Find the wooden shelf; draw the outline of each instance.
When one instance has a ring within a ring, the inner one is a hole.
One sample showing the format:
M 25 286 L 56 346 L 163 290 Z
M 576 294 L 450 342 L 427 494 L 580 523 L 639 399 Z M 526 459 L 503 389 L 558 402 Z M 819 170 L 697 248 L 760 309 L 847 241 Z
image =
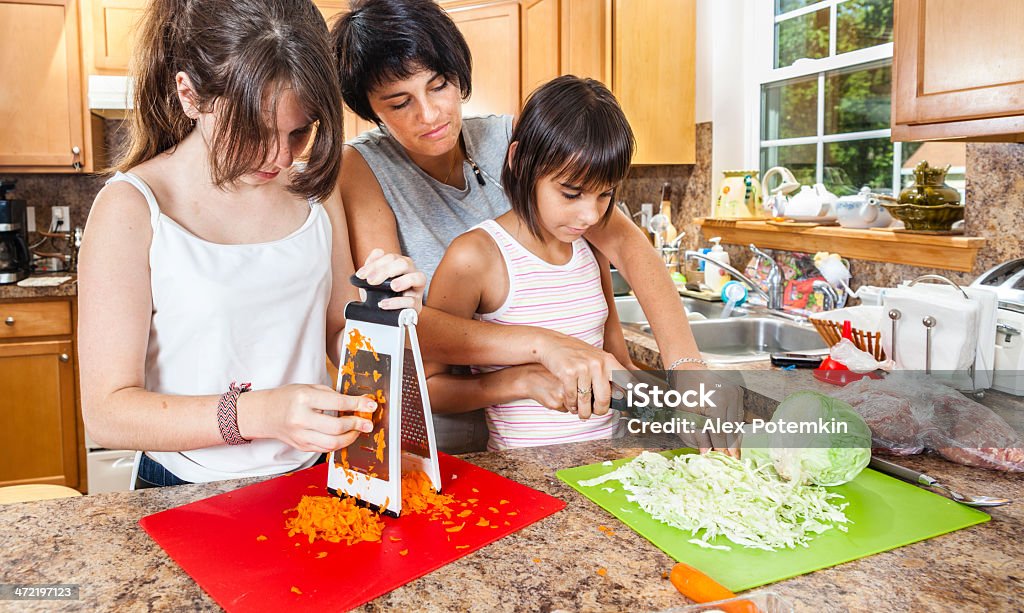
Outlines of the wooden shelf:
M 788 227 L 761 220 L 732 220 L 698 217 L 694 221 L 700 226 L 705 237 L 721 236 L 723 243 L 745 245 L 753 243 L 762 248 L 811 253 L 826 251 L 838 253 L 843 257 L 965 272 L 972 271 L 977 252 L 986 242 L 984 238 L 979 237 L 914 234 L 872 229 L 851 229 L 838 226 L 802 226 Z

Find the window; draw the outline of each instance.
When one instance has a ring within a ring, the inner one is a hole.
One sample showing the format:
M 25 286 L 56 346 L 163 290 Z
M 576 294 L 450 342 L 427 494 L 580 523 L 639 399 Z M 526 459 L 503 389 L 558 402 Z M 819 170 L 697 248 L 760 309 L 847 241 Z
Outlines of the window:
M 822 183 L 838 196 L 856 193 L 864 184 L 882 193 L 895 193 L 913 180 L 913 165 L 926 158 L 932 166 L 951 166 L 946 182 L 964 192 L 964 144 L 954 143 L 894 143 L 890 141 L 891 75 L 893 48 L 893 0 L 755 0 L 757 100 L 760 120 L 755 141 L 761 173 L 774 166 L 787 166 L 802 184 Z

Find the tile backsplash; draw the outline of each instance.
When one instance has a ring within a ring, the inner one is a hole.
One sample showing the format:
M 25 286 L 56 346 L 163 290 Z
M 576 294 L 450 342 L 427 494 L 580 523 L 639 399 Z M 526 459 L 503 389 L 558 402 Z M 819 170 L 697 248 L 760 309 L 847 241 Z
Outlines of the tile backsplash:
M 969 274 L 943 270 L 941 262 L 921 267 L 851 259 L 852 285 L 889 285 L 924 274 L 942 274 L 960 283 L 968 283 L 986 270 L 1003 261 L 1024 256 L 1024 144 L 1008 143 L 969 143 L 967 147 L 966 200 L 966 232 L 970 235 L 986 237 L 987 243 L 979 252 L 974 269 Z M 639 212 L 641 203 L 652 202 L 658 212 L 662 183 L 669 182 L 672 187 L 673 221 L 677 229 L 685 233 L 682 248 L 691 249 L 708 246 L 692 218 L 707 215 L 720 178 L 710 177 L 713 139 L 712 123 L 700 123 L 696 132 L 697 163 L 692 165 L 635 166 L 617 193 L 615 199 L 625 201 L 632 212 Z M 70 205 L 73 226 L 84 225 L 94 198 L 105 180 L 105 176 L 60 174 L 24 174 L 10 175 L 0 172 L 0 176 L 18 180 L 16 196 L 36 208 L 37 225 L 44 227 L 50 220 L 49 207 L 56 205 Z M 105 124 L 108 151 L 112 156 L 123 144 L 125 126 L 119 120 L 107 120 Z M 726 245 L 734 263 L 744 265 L 750 257 L 745 246 Z

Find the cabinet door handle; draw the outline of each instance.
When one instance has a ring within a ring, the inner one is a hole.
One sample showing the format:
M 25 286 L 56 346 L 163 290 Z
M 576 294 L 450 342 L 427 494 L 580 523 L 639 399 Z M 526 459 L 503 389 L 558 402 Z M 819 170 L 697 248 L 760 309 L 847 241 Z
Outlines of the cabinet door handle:
M 81 153 L 81 149 L 77 145 L 72 147 L 71 151 L 73 155 L 73 159 L 72 166 L 74 170 L 79 171 L 84 167 L 80 160 Z
M 9 326 L 13 326 L 15 324 L 15 320 L 13 316 L 7 316 L 4 323 Z
M 70 358 L 68 354 L 64 353 L 62 353 L 58 358 L 60 362 L 66 363 L 68 362 Z

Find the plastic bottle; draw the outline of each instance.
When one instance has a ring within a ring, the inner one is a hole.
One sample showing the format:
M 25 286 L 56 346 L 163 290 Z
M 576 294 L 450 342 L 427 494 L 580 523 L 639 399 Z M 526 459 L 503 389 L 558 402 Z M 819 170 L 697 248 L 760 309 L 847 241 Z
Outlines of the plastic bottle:
M 726 282 L 730 280 L 729 274 L 719 267 L 708 262 L 705 266 L 704 275 L 704 283 L 712 292 L 719 293 Z M 721 237 L 714 237 L 709 240 L 714 244 L 708 253 L 708 257 L 717 262 L 728 265 L 730 264 L 730 259 L 728 254 L 720 245 Z

